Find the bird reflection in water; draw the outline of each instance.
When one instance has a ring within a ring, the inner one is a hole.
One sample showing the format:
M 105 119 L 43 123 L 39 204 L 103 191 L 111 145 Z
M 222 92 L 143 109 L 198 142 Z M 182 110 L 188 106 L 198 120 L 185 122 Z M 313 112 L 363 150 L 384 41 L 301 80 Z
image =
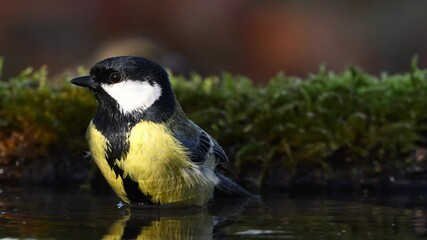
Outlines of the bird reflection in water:
M 243 199 L 228 199 L 216 199 L 210 204 L 208 208 L 196 207 L 188 208 L 180 207 L 176 208 L 170 207 L 158 207 L 132 206 L 124 209 L 121 218 L 114 223 L 112 225 L 102 239 L 108 240 L 113 239 L 215 239 L 222 235 L 221 230 L 225 227 L 231 225 L 235 220 L 237 215 L 241 213 L 249 200 Z

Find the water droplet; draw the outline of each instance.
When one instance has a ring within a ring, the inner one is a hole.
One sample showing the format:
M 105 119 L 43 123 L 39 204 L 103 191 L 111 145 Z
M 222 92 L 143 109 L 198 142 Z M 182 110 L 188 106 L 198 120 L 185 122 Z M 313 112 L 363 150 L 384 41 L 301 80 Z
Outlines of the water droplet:
M 118 207 L 119 209 L 123 207 L 125 204 L 124 203 L 120 201 L 117 205 L 117 209 Z

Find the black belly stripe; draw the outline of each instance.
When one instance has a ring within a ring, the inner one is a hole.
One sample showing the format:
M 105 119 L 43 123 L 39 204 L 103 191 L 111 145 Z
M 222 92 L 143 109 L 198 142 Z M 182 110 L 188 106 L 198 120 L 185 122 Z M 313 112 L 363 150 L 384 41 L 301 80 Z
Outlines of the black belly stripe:
M 119 148 L 110 147 L 106 154 L 106 158 L 109 165 L 115 173 L 116 177 L 121 177 L 123 181 L 123 187 L 127 197 L 132 204 L 156 205 L 159 203 L 154 203 L 151 199 L 151 195 L 145 195 L 139 187 L 137 182 L 132 180 L 129 176 L 123 177 L 124 173 L 122 169 L 118 167 L 115 160 L 121 158 L 118 156 L 123 156 L 125 157 L 128 151 L 123 151 L 123 149 Z
M 123 186 L 128 198 L 130 202 L 134 204 L 155 205 L 159 205 L 158 203 L 154 203 L 151 199 L 151 195 L 145 195 L 140 189 L 137 182 L 134 181 L 128 177 L 127 177 L 123 179 Z
M 121 169 L 116 165 L 115 166 L 114 164 L 113 169 L 116 174 L 122 178 L 124 191 L 126 192 L 127 197 L 132 204 L 156 205 L 160 203 L 156 203 L 151 200 L 151 197 L 148 193 L 147 195 L 142 192 L 137 182 L 132 180 L 128 175 L 124 179 L 123 176 L 123 170 Z

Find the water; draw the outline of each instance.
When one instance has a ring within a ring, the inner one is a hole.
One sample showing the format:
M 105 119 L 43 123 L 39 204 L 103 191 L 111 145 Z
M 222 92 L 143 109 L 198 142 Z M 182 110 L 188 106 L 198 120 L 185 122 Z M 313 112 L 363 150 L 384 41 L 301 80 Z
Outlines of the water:
M 389 239 L 422 239 L 427 237 L 427 208 L 423 206 L 425 202 L 423 198 L 417 197 L 404 198 L 400 196 L 381 199 L 361 197 L 343 197 L 337 198 L 313 196 L 293 197 L 270 194 L 261 200 L 246 202 L 236 200 L 220 199 L 211 209 L 195 208 L 166 209 L 162 208 L 117 208 L 117 197 L 107 194 L 96 194 L 80 190 L 56 192 L 52 190 L 34 188 L 30 189 L 1 189 L 0 200 L 0 238 L 39 239 L 167 239 L 210 239 L 214 238 L 225 239 Z

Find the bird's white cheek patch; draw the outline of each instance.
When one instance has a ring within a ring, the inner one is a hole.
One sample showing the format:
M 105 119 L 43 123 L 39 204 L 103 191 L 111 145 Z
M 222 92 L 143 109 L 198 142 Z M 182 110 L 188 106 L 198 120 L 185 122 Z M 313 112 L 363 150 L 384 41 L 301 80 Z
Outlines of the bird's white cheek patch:
M 102 84 L 101 86 L 111 97 L 117 101 L 123 112 L 128 113 L 133 111 L 137 109 L 145 110 L 151 106 L 154 102 L 160 98 L 162 92 L 160 86 L 156 84 L 151 85 L 147 82 L 137 81 L 131 80 L 127 80 L 114 84 Z

